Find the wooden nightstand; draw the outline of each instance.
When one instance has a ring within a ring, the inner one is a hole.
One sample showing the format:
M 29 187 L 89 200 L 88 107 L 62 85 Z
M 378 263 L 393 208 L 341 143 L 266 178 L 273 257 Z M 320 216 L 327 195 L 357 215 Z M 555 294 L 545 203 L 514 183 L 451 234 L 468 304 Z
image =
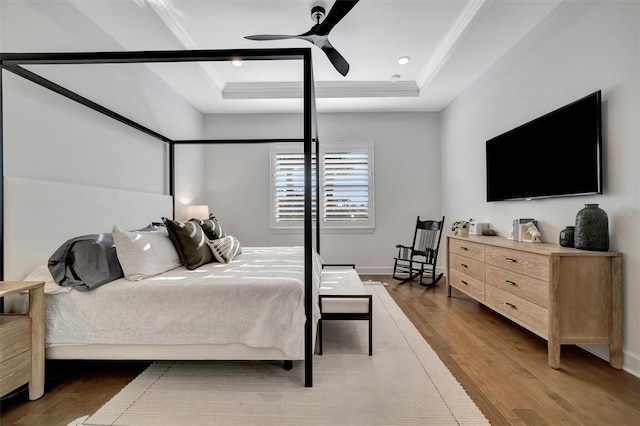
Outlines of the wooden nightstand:
M 29 311 L 27 315 L 13 314 L 6 314 L 0 315 L 0 395 L 4 395 L 25 384 L 29 383 L 29 399 L 34 400 L 40 398 L 44 393 L 44 336 L 45 332 L 44 319 L 44 282 L 10 282 L 0 281 L 0 297 L 23 291 L 29 291 Z

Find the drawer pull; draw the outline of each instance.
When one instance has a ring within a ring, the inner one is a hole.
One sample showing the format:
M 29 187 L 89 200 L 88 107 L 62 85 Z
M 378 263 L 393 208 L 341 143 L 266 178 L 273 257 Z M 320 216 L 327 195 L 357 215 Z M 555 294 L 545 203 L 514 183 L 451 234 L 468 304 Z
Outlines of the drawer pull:
M 505 261 L 512 263 L 517 263 L 517 260 L 513 258 L 508 257 L 504 259 L 507 260 Z
M 461 283 L 465 284 L 463 285 L 468 285 L 468 282 L 467 282 L 463 280 L 461 280 Z
M 517 286 L 517 283 L 509 280 L 505 280 L 506 282 L 507 283 L 514 286 Z
M 468 248 L 464 246 L 461 246 L 460 248 L 465 251 L 468 251 Z
M 467 267 L 469 266 L 463 263 L 461 263 L 461 266 L 465 268 L 469 268 Z
M 513 309 L 517 309 L 518 308 L 514 305 L 510 303 L 506 302 L 505 304 L 509 307 Z

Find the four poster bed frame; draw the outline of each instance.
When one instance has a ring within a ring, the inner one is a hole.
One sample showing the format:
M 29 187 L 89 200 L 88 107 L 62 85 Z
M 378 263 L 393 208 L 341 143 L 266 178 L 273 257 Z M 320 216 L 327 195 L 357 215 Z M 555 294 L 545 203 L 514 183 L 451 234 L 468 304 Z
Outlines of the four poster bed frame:
M 152 137 L 168 146 L 168 166 L 169 188 L 173 213 L 175 217 L 175 149 L 176 145 L 201 144 L 253 143 L 270 143 L 279 142 L 302 143 L 304 147 L 304 304 L 306 318 L 304 334 L 305 387 L 311 387 L 313 383 L 312 357 L 314 344 L 313 339 L 314 334 L 312 317 L 313 249 L 320 253 L 320 226 L 316 223 L 315 243 L 314 240 L 312 214 L 312 152 L 318 150 L 318 139 L 311 48 L 291 48 L 289 49 L 260 49 L 169 51 L 112 52 L 78 53 L 0 53 L 0 63 L 2 71 L 8 71 L 120 122 Z M 226 139 L 174 140 L 167 137 L 51 81 L 23 67 L 31 65 L 162 63 L 179 62 L 203 62 L 230 61 L 236 59 L 245 61 L 264 60 L 294 60 L 303 62 L 303 134 L 302 138 L 264 139 Z M 5 278 L 5 191 L 3 183 L 0 187 L 0 280 Z M 2 75 L 0 75 L 0 166 L 4 181 L 4 119 L 2 89 Z M 0 313 L 4 308 L 0 299 Z M 315 182 L 320 182 L 317 174 Z

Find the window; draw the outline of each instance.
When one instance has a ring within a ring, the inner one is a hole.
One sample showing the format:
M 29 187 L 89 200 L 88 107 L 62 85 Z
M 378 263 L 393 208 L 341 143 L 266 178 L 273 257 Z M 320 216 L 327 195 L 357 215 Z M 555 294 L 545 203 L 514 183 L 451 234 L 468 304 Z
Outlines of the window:
M 321 196 L 320 208 L 323 228 L 374 228 L 373 201 L 373 144 L 324 144 L 321 148 L 320 190 Z M 272 169 L 272 216 L 271 224 L 274 229 L 301 228 L 304 223 L 304 155 L 300 146 L 275 144 L 271 147 Z M 314 154 L 312 177 L 313 195 L 313 217 L 316 218 L 315 169 L 316 163 Z
M 272 169 L 272 227 L 286 228 L 291 227 L 299 227 L 300 223 L 304 224 L 304 154 L 298 149 L 288 146 L 277 146 L 272 149 L 271 157 L 273 162 Z M 312 158 L 312 214 L 314 221 L 316 217 L 315 201 L 316 197 L 315 190 L 316 177 L 315 164 L 315 158 Z

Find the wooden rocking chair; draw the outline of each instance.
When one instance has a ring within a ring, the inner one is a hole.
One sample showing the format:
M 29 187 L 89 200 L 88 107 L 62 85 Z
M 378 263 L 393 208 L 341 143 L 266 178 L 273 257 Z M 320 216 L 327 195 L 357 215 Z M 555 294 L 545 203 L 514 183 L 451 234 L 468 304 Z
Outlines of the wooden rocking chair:
M 431 220 L 421 221 L 419 215 L 417 219 L 412 246 L 396 245 L 399 254 L 395 258 L 392 278 L 401 281 L 400 284 L 413 280 L 419 277 L 419 284 L 426 287 L 434 285 L 442 278 L 443 274 L 436 274 L 436 265 L 441 236 L 445 218 L 443 217 L 441 221 L 435 221 Z

